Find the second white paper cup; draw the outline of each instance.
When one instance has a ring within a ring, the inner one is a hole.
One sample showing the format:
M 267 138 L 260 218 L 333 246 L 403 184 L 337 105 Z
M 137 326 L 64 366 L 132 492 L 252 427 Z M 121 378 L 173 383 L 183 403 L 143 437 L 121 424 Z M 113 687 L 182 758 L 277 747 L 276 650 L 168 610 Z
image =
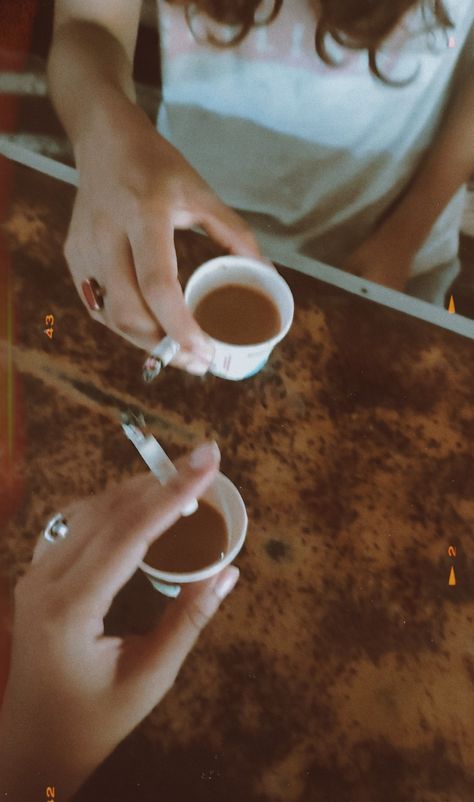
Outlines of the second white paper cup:
M 270 297 L 279 310 L 281 324 L 278 334 L 264 342 L 248 345 L 234 345 L 211 339 L 215 349 L 213 361 L 209 369 L 212 374 L 221 378 L 232 380 L 240 380 L 254 375 L 264 366 L 275 345 L 285 337 L 292 323 L 294 311 L 294 302 L 290 288 L 277 271 L 256 260 L 237 256 L 221 256 L 204 263 L 193 273 L 186 286 L 184 296 L 187 304 L 193 312 L 201 300 L 213 290 L 229 284 L 237 284 L 259 290 Z
M 172 597 L 178 596 L 183 583 L 197 582 L 208 578 L 216 574 L 233 561 L 243 546 L 247 532 L 248 518 L 244 502 L 239 492 L 233 483 L 223 473 L 219 473 L 213 483 L 203 495 L 202 499 L 206 501 L 221 513 L 225 521 L 228 539 L 227 549 L 224 558 L 198 571 L 183 573 L 167 572 L 153 567 L 142 561 L 139 566 L 154 587 L 165 595 Z

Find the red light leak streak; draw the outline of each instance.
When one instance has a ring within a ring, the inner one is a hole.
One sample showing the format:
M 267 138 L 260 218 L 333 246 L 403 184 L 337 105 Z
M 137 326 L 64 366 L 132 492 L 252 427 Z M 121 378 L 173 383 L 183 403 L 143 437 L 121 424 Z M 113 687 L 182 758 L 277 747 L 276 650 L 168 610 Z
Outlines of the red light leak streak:
M 4 235 L 0 230 L 0 526 L 4 525 L 15 510 L 22 495 L 22 483 L 19 477 L 18 465 L 24 448 L 24 440 L 22 408 L 19 377 L 15 374 L 14 361 L 15 315 L 13 300 L 13 281 L 9 249 Z M 12 168 L 6 159 L 0 159 L 0 222 L 5 218 L 12 182 Z
M 20 503 L 23 493 L 23 484 L 17 465 L 23 451 L 24 444 L 22 407 L 20 401 L 20 384 L 14 370 L 13 353 L 15 322 L 10 256 L 5 237 L 0 228 L 0 527 L 4 526 Z M 21 70 L 25 62 L 30 43 L 34 17 L 36 12 L 36 0 L 19 0 L 13 4 L 10 0 L 0 0 L 0 71 Z M 11 617 L 12 603 L 10 582 L 0 571 L 0 700 L 1 704 L 9 670 L 11 635 Z M 0 225 L 6 217 L 11 192 L 13 171 L 6 159 L 0 158 Z M 15 131 L 16 107 L 14 98 L 0 95 L 0 133 Z
M 20 400 L 20 385 L 14 367 L 15 310 L 13 304 L 13 285 L 9 251 L 5 236 L 0 229 L 0 526 L 4 525 L 16 509 L 22 496 L 23 484 L 17 467 L 24 448 L 23 418 Z M 27 58 L 37 6 L 37 0 L 23 0 L 14 3 L 0 0 L 0 71 L 21 71 Z M 0 158 L 0 224 L 5 218 L 8 211 L 13 179 L 13 169 L 6 159 Z M 17 113 L 15 98 L 0 94 L 0 133 L 15 131 Z
M 11 2 L 11 0 L 0 0 L 0 48 L 2 51 L 9 50 L 14 57 L 19 67 L 23 64 L 30 45 L 33 25 L 37 9 L 38 4 L 37 0 L 16 0 L 16 2 Z M 2 60 L 6 54 L 2 52 Z M 2 68 L 5 69 L 4 63 Z

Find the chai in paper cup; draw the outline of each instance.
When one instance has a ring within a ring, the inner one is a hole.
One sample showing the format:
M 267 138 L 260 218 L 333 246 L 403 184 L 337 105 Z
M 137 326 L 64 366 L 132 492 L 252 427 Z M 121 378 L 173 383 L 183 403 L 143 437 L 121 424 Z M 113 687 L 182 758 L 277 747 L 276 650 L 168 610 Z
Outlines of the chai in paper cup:
M 213 360 L 209 370 L 213 375 L 230 380 L 240 380 L 254 375 L 263 368 L 276 344 L 283 339 L 291 327 L 294 311 L 294 302 L 290 288 L 278 272 L 265 264 L 253 259 L 237 256 L 221 256 L 204 263 L 192 274 L 185 288 L 184 299 L 193 312 L 201 300 L 214 290 L 227 285 L 238 285 L 260 291 L 272 301 L 278 310 L 280 317 L 280 328 L 277 334 L 266 341 L 248 345 L 234 345 L 211 338 L 215 350 Z
M 178 597 L 182 584 L 200 581 L 213 576 L 232 562 L 240 551 L 244 543 L 247 531 L 248 519 L 245 505 L 241 496 L 234 484 L 223 473 L 218 473 L 217 477 L 201 498 L 215 508 L 224 517 L 227 533 L 227 547 L 223 558 L 199 570 L 186 573 L 179 573 L 163 571 L 142 561 L 139 566 L 156 590 L 170 597 Z

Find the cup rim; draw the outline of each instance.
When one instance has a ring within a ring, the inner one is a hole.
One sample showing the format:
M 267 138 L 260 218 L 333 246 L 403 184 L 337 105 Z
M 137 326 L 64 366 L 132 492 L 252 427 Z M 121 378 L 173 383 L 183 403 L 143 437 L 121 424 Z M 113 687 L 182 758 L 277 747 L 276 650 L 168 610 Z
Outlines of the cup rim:
M 254 343 L 243 344 L 232 344 L 214 337 L 207 335 L 213 342 L 230 349 L 240 352 L 250 349 L 260 348 L 265 349 L 272 348 L 286 336 L 292 324 L 294 315 L 294 299 L 289 285 L 276 269 L 273 271 L 271 267 L 260 261 L 251 257 L 229 256 L 217 256 L 201 264 L 193 273 L 190 277 L 186 285 L 184 292 L 184 297 L 186 304 L 188 301 L 188 290 L 199 278 L 198 274 L 201 272 L 211 272 L 221 264 L 231 267 L 245 266 L 267 271 L 271 273 L 273 279 L 279 284 L 281 289 L 286 296 L 290 304 L 291 310 L 286 323 L 272 338 Z M 190 307 L 192 312 L 195 310 Z
M 226 554 L 224 558 L 196 571 L 182 573 L 170 572 L 157 569 L 149 565 L 143 560 L 139 563 L 138 567 L 147 575 L 155 579 L 172 584 L 180 584 L 196 582 L 209 578 L 217 573 L 231 563 L 240 551 L 246 539 L 248 524 L 248 516 L 245 504 L 239 491 L 233 482 L 223 473 L 219 472 L 208 490 L 210 490 L 215 483 L 219 483 L 231 491 L 236 501 L 242 515 L 242 519 L 241 530 L 236 543 Z M 207 491 L 201 496 L 205 500 Z

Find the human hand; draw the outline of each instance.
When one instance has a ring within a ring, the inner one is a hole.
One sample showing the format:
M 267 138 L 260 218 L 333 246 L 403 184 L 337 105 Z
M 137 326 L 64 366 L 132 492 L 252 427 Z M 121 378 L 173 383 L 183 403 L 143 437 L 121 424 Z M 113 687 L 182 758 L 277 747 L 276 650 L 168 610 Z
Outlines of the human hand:
M 238 570 L 231 565 L 209 580 L 184 587 L 178 600 L 171 602 L 155 630 L 145 636 L 104 637 L 103 619 L 116 593 L 133 574 L 151 543 L 179 517 L 181 508 L 204 492 L 217 473 L 219 460 L 217 446 L 207 445 L 176 463 L 178 475 L 163 488 L 152 474 L 136 476 L 91 499 L 76 502 L 64 511 L 70 531 L 66 539 L 50 543 L 41 538 L 35 550 L 32 565 L 17 584 L 10 675 L 0 716 L 0 793 L 13 802 L 36 802 L 44 797 L 45 787 L 55 785 L 57 798 L 65 801 L 108 754 L 150 712 L 171 687 L 180 668 L 200 632 L 238 580 Z
M 364 241 L 356 250 L 352 252 L 342 265 L 342 269 L 354 274 L 396 290 L 403 291 L 409 278 L 412 258 L 404 250 L 402 246 L 403 239 L 397 242 L 376 233 Z
M 250 229 L 236 213 L 223 204 L 186 160 L 169 142 L 159 135 L 142 112 L 128 101 L 122 100 L 118 109 L 104 110 L 108 124 L 97 123 L 84 130 L 83 140 L 76 145 L 80 182 L 64 252 L 75 284 L 84 303 L 81 283 L 92 277 L 105 289 L 104 306 L 101 311 L 90 311 L 91 316 L 150 353 L 161 338 L 164 331 L 182 347 L 172 363 L 195 373 L 205 373 L 212 358 L 212 347 L 185 304 L 177 273 L 174 231 L 198 225 L 230 253 L 262 258 Z

